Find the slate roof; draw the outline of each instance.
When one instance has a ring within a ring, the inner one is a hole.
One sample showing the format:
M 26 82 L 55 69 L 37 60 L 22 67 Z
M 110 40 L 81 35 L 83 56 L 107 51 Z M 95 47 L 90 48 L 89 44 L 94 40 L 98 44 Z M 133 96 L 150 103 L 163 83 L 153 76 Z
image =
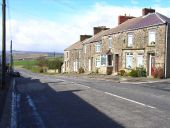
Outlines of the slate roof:
M 64 50 L 65 51 L 74 50 L 78 50 L 82 48 L 82 41 L 77 41 L 77 42 L 73 44 Z
M 102 38 L 102 36 L 110 35 L 113 34 L 125 31 L 131 31 L 133 30 L 142 28 L 152 26 L 164 24 L 167 22 L 168 23 L 170 23 L 170 18 L 167 17 L 159 13 L 155 12 L 156 13 L 150 13 L 144 16 L 141 16 L 136 18 L 130 19 L 121 24 L 114 28 L 103 31 L 102 31 L 99 33 L 95 35 L 87 40 L 83 41 L 83 44 L 95 42 L 100 41 Z
M 116 33 L 125 31 L 129 31 L 142 28 L 152 26 L 164 24 L 167 22 L 170 23 L 170 18 L 167 17 L 161 14 L 156 12 L 157 13 L 150 13 L 147 15 L 131 19 L 130 19 L 114 28 L 111 29 L 104 34 L 107 35 L 108 35 Z
M 102 31 L 98 33 L 90 38 L 84 41 L 83 40 L 83 44 L 87 44 L 92 42 L 96 42 L 100 40 L 101 40 L 102 36 L 104 35 L 105 31 L 108 31 L 106 30 L 102 30 Z

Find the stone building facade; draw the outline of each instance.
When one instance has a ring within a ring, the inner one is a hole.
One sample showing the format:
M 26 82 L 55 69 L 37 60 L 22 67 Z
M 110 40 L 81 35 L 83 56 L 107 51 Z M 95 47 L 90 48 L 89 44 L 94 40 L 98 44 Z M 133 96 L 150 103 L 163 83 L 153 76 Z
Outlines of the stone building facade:
M 90 38 L 86 40 L 82 41 L 81 58 L 81 67 L 83 67 L 87 73 L 94 72 L 98 72 L 102 74 L 111 74 L 115 75 L 122 69 L 128 71 L 138 68 L 142 67 L 146 69 L 148 77 L 152 75 L 152 69 L 155 67 L 160 67 L 163 69 L 165 77 L 170 77 L 170 19 L 162 14 L 157 13 L 154 9 L 150 9 L 144 8 L 142 11 L 142 16 L 136 18 L 132 16 L 119 16 L 118 19 L 119 23 L 117 27 L 110 29 L 105 28 L 98 31 Z
M 75 43 L 64 50 L 64 62 L 62 68 L 63 68 L 62 71 L 65 72 L 78 72 L 78 70 L 81 66 L 82 60 L 82 41 L 83 41 L 91 37 L 91 35 L 80 35 L 80 40 Z

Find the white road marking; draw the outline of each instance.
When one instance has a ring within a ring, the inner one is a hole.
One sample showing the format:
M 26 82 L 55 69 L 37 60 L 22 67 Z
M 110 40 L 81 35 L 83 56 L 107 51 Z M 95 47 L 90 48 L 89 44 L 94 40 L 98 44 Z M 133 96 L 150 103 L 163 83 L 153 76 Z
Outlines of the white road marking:
M 145 105 L 147 104 L 142 103 L 129 99 L 116 95 L 108 92 L 104 92 L 104 93 L 115 97 L 121 99 L 134 103 L 138 104 L 139 105 L 140 105 L 154 109 L 155 109 L 157 108 L 149 105 Z
M 32 99 L 28 94 L 27 97 L 26 97 L 28 101 L 29 106 L 32 108 L 33 114 L 35 117 L 36 123 L 39 128 L 45 128 L 44 122 L 43 121 L 41 117 L 37 111 L 37 110 L 34 103 Z
M 10 128 L 17 128 L 17 97 L 15 89 L 15 79 L 13 79 L 12 86 L 12 95 L 11 108 L 11 117 L 10 124 Z
M 86 88 L 90 88 L 91 87 L 81 84 L 77 84 L 79 85 Z
M 73 82 L 70 83 L 74 84 L 79 85 L 86 88 L 90 88 L 90 87 L 85 85 Z

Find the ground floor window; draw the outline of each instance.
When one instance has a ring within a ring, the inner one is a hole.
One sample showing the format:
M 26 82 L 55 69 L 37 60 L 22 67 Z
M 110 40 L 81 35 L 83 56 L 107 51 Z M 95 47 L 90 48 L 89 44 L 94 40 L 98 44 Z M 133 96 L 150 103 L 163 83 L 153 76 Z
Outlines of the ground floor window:
M 98 58 L 100 57 L 96 58 L 96 67 L 100 67 L 100 58 Z
M 106 59 L 107 61 L 106 55 L 101 55 L 101 66 L 106 66 Z
M 126 60 L 125 58 L 126 62 L 126 68 L 132 68 L 133 55 L 133 53 L 126 53 Z
M 137 58 L 137 67 L 142 67 L 143 65 L 143 53 L 138 53 Z

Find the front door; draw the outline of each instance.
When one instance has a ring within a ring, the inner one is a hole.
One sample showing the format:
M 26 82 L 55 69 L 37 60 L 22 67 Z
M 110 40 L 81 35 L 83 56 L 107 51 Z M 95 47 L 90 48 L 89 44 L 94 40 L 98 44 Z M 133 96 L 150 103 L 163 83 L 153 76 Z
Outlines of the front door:
M 119 54 L 115 54 L 115 72 L 117 73 L 119 70 Z
M 91 59 L 89 59 L 89 71 L 91 71 Z
M 148 75 L 151 76 L 152 76 L 154 72 L 155 62 L 155 54 L 154 53 L 150 53 L 148 59 L 149 59 L 148 62 L 149 60 L 148 67 Z

